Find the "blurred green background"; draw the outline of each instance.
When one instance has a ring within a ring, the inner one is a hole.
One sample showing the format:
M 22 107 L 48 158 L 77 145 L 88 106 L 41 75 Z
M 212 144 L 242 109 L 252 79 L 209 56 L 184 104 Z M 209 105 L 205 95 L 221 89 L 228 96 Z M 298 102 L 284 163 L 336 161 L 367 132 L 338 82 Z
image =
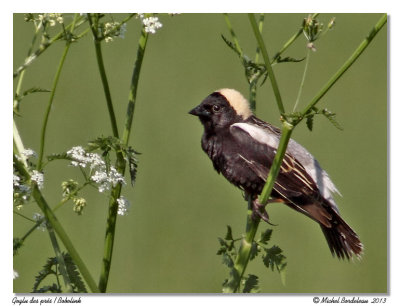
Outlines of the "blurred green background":
M 231 38 L 222 14 L 185 14 L 174 16 L 163 14 L 158 16 L 164 26 L 154 35 L 150 35 L 141 74 L 131 139 L 132 147 L 141 152 L 136 187 L 125 186 L 122 193 L 133 203 L 129 215 L 118 218 L 116 240 L 108 291 L 118 293 L 218 293 L 229 272 L 216 254 L 219 245 L 216 237 L 224 237 L 227 224 L 232 225 L 234 236 L 239 237 L 244 232 L 246 208 L 241 192 L 214 171 L 210 161 L 200 148 L 200 140 L 203 129 L 198 119 L 188 115 L 188 111 L 214 90 L 225 87 L 236 88 L 248 97 L 248 86 L 238 57 L 222 41 L 221 34 Z M 344 197 L 336 197 L 342 216 L 357 232 L 366 248 L 362 261 L 345 262 L 332 258 L 322 232 L 316 223 L 283 205 L 269 206 L 271 221 L 276 224 L 271 241 L 283 249 L 288 261 L 286 285 L 282 285 L 279 274 L 266 269 L 259 258 L 249 264 L 247 272 L 260 276 L 261 293 L 384 293 L 388 291 L 387 198 L 387 31 L 385 26 L 366 51 L 321 101 L 319 105 L 337 113 L 337 119 L 345 130 L 339 131 L 323 117 L 316 118 L 312 133 L 303 122 L 295 129 L 294 138 L 308 149 L 328 172 Z M 91 34 L 86 36 L 70 48 L 57 91 L 49 122 L 45 154 L 62 152 L 102 135 L 112 135 Z M 309 69 L 300 105 L 304 106 L 350 55 L 382 14 L 321 14 L 318 19 L 327 25 L 331 17 L 336 17 L 336 27 L 316 43 L 317 51 L 311 54 Z M 81 216 L 75 215 L 70 202 L 56 213 L 95 279 L 99 278 L 108 201 L 105 196 L 88 189 L 84 195 L 89 203 Z M 120 130 L 124 121 L 130 81 L 140 30 L 140 20 L 134 18 L 128 23 L 125 37 L 103 45 L 104 58 Z M 21 276 L 14 281 L 14 292 L 31 292 L 36 273 L 54 253 L 47 233 L 36 230 L 14 258 L 14 268 Z M 48 94 L 38 93 L 23 99 L 20 116 L 16 120 L 26 147 L 39 151 L 39 135 Z M 266 14 L 263 35 L 271 57 L 296 32 L 307 14 Z M 64 46 L 64 42 L 57 42 L 27 69 L 22 90 L 35 86 L 50 89 Z M 274 67 L 283 100 L 288 110 L 293 108 L 304 67 L 304 63 L 281 63 Z M 45 168 L 45 197 L 52 206 L 61 200 L 61 181 L 71 178 L 80 178 L 78 169 L 67 166 L 67 162 L 57 161 Z M 14 14 L 14 70 L 24 62 L 33 34 L 33 25 L 24 22 L 23 14 Z M 253 58 L 257 46 L 246 14 L 230 14 L 231 21 L 245 53 Z M 279 116 L 270 85 L 268 81 L 258 91 L 257 116 L 279 126 Z M 302 59 L 306 53 L 306 42 L 303 34 L 284 55 Z M 22 237 L 33 224 L 14 214 L 13 237 Z M 34 202 L 23 208 L 22 213 L 30 217 L 39 210 Z M 118 21 L 127 14 L 106 15 Z M 65 23 L 72 21 L 72 15 L 66 15 Z

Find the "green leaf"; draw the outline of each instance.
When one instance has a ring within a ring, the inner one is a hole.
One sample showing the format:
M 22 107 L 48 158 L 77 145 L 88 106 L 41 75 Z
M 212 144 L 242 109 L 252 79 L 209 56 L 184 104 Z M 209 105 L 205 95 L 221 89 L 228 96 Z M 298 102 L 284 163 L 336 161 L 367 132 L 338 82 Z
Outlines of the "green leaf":
M 240 51 L 236 48 L 235 44 L 228 40 L 225 36 L 221 34 L 221 36 L 222 38 L 229 48 L 231 48 L 240 58 L 241 56 L 241 55 Z
M 285 284 L 285 270 L 287 265 L 286 261 L 286 257 L 283 255 L 283 251 L 277 246 L 274 245 L 273 247 L 269 248 L 264 248 L 265 254 L 263 257 L 263 262 L 266 267 L 271 269 L 273 272 L 275 267 L 276 268 L 280 274 L 282 283 Z
M 306 123 L 309 130 L 312 131 L 313 127 L 313 120 L 314 116 L 312 115 L 308 116 L 307 115 Z
M 306 57 L 300 58 L 302 59 L 297 59 L 290 57 L 281 58 L 280 54 L 276 59 L 277 63 L 292 62 L 299 62 L 303 61 Z
M 223 239 L 219 237 L 218 236 L 218 240 L 221 246 L 217 252 L 217 255 L 220 255 L 226 253 L 227 250 L 229 246 L 227 244 L 224 239 Z
M 240 279 L 240 277 L 237 270 L 233 268 L 231 268 L 230 271 L 230 277 L 224 281 L 222 288 L 222 292 L 225 293 L 230 292 L 231 288 L 235 286 L 234 285 L 239 283 Z
M 134 186 L 136 179 L 136 178 L 138 163 L 137 155 L 141 153 L 136 152 L 133 148 L 129 146 L 125 149 L 122 150 L 126 160 L 129 166 L 129 170 L 131 181 L 131 185 Z
M 233 240 L 232 231 L 231 227 L 228 225 L 227 226 L 227 234 L 225 236 L 225 240 Z
M 55 154 L 51 154 L 47 156 L 48 161 L 59 160 L 68 160 L 72 161 L 73 159 L 67 155 L 67 153 L 63 152 L 65 153 Z
M 50 92 L 50 90 L 45 89 L 38 87 L 33 87 L 29 89 L 24 91 L 23 93 L 15 97 L 15 101 L 16 100 L 19 102 L 26 96 L 33 93 L 37 93 Z
M 263 233 L 262 231 L 259 241 L 260 242 L 264 244 L 267 244 L 271 237 L 272 233 L 272 229 L 266 229 Z
M 234 262 L 232 258 L 229 254 L 225 253 L 222 255 L 222 259 L 223 265 L 224 263 L 227 267 L 232 268 L 233 268 L 234 264 Z
M 245 281 L 243 289 L 243 293 L 257 293 L 259 292 L 259 288 L 258 283 L 259 283 L 257 275 L 249 274 Z
M 61 287 L 55 284 L 44 286 L 39 288 L 40 284 L 50 275 L 55 275 L 57 278 L 62 275 L 59 272 L 58 262 L 57 257 L 50 257 L 47 261 L 43 268 L 38 274 L 35 278 L 33 289 L 32 293 L 57 292 L 62 292 Z M 71 257 L 68 253 L 63 253 L 63 256 L 67 271 L 68 275 L 70 279 L 73 290 L 73 292 L 86 293 L 87 291 L 78 270 Z
M 56 257 L 53 257 L 49 258 L 41 271 L 39 271 L 37 276 L 35 276 L 35 280 L 32 292 L 34 293 L 41 292 L 48 292 L 42 290 L 48 290 L 46 289 L 40 289 L 38 288 L 43 280 L 48 276 L 51 275 L 57 275 L 56 271 L 51 268 L 56 265 L 57 261 Z M 57 292 L 61 292 L 61 290 L 58 286 L 57 288 L 53 290 L 60 290 Z
M 336 120 L 336 114 L 332 112 L 325 108 L 321 112 L 337 129 L 342 130 L 344 129 L 340 126 L 340 125 Z
M 13 241 L 13 256 L 17 255 L 18 254 L 18 250 L 23 244 L 23 240 L 19 238 L 14 238 Z
M 84 293 L 88 293 L 87 292 L 84 282 L 83 282 L 80 274 L 77 267 L 73 261 L 72 257 L 67 253 L 62 255 L 64 255 L 64 260 L 69 278 L 74 292 Z

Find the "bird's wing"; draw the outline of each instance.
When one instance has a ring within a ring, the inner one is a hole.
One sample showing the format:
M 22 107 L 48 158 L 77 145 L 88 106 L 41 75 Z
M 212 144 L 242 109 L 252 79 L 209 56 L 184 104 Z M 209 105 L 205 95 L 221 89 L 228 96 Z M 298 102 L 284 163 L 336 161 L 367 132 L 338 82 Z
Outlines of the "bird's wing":
M 286 152 L 281 165 L 279 174 L 274 185 L 274 190 L 293 208 L 303 213 L 330 228 L 330 223 L 331 215 L 322 207 L 328 203 L 325 203 L 316 183 L 299 161 L 294 157 L 290 153 Z M 250 169 L 266 182 L 266 180 L 279 143 L 279 134 L 272 130 L 247 123 L 236 123 L 231 126 L 230 131 L 240 147 L 245 148 L 241 151 L 240 158 L 244 160 Z M 248 150 L 251 148 L 255 150 Z

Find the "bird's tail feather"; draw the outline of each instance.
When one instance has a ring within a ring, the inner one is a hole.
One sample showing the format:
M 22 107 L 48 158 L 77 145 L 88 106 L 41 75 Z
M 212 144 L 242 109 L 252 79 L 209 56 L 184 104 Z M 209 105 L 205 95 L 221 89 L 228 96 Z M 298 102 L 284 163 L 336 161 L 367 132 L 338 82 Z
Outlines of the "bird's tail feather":
M 320 225 L 328 244 L 331 251 L 332 255 L 336 255 L 340 260 L 345 258 L 349 259 L 356 255 L 357 258 L 361 258 L 363 251 L 363 245 L 360 240 L 358 236 L 348 224 L 335 212 L 332 214 L 331 227 L 327 227 L 321 224 Z

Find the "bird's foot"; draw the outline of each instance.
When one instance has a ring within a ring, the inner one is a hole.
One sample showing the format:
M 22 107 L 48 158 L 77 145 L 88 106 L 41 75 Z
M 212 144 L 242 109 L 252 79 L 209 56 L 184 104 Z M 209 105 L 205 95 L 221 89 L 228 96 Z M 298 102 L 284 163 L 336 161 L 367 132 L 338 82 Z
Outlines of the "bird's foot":
M 252 203 L 252 219 L 255 220 L 260 218 L 269 224 L 275 226 L 275 224 L 272 224 L 269 220 L 269 216 L 265 209 L 265 207 L 266 205 L 261 204 L 258 199 L 257 197 Z

